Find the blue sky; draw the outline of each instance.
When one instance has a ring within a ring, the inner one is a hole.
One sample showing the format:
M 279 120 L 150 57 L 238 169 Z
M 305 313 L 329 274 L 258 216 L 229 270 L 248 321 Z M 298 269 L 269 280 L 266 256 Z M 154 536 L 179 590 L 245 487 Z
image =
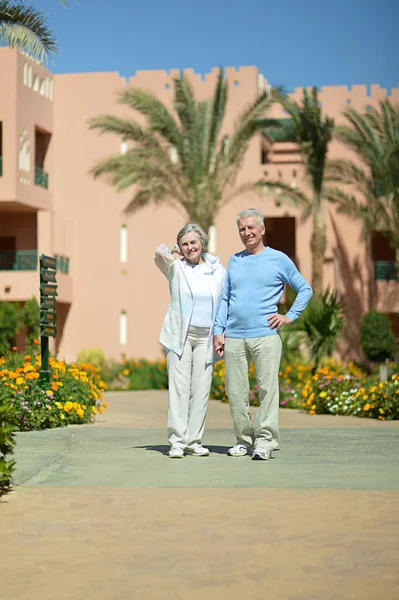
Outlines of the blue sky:
M 238 66 L 257 65 L 271 84 L 284 86 L 288 91 L 298 86 L 360 84 L 380 83 L 384 87 L 398 87 L 399 80 L 399 0 L 148 0 L 144 2 L 136 0 L 69 0 L 69 6 L 64 8 L 55 0 L 31 0 L 32 4 L 49 14 L 49 22 L 59 40 L 61 51 L 49 68 L 54 72 L 116 71 L 125 76 L 133 75 L 138 70 L 181 68 L 192 68 L 199 73 L 205 73 L 215 66 Z

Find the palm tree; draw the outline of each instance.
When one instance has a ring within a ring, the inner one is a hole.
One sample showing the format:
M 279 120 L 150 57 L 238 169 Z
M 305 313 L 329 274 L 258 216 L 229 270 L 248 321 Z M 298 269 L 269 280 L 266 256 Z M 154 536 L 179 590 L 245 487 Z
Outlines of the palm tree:
M 336 138 L 355 153 L 357 160 L 343 159 L 330 161 L 328 165 L 328 180 L 350 185 L 350 191 L 334 188 L 328 192 L 329 199 L 338 204 L 338 211 L 362 222 L 363 234 L 367 239 L 373 230 L 381 231 L 387 237 L 399 260 L 399 107 L 393 105 L 388 98 L 379 102 L 379 109 L 371 108 L 366 113 L 361 113 L 352 108 L 348 108 L 343 112 L 350 124 L 337 127 Z
M 313 230 L 311 239 L 312 261 L 312 284 L 315 294 L 321 294 L 323 290 L 323 276 L 324 258 L 327 245 L 325 219 L 325 210 L 326 199 L 324 193 L 324 179 L 327 154 L 334 130 L 334 120 L 328 117 L 323 117 L 319 106 L 317 90 L 315 86 L 310 93 L 304 88 L 302 105 L 290 99 L 284 94 L 278 94 L 275 99 L 280 103 L 291 118 L 287 128 L 287 133 L 291 134 L 298 145 L 302 158 L 306 174 L 312 189 L 311 199 L 306 193 L 279 180 L 266 179 L 264 183 L 274 193 L 278 194 L 281 200 L 290 200 L 303 208 L 305 217 L 313 216 Z M 280 137 L 284 140 L 284 124 L 283 129 L 280 133 Z M 270 130 L 270 126 L 265 128 L 266 133 Z M 273 127 L 280 124 L 276 121 Z
M 167 203 L 182 212 L 186 218 L 199 223 L 207 232 L 212 224 L 219 209 L 232 198 L 246 192 L 256 191 L 261 192 L 263 180 L 235 184 L 250 141 L 260 128 L 259 120 L 272 101 L 272 92 L 268 90 L 260 94 L 237 119 L 231 135 L 221 134 L 228 97 L 228 85 L 220 69 L 213 100 L 196 102 L 189 78 L 174 79 L 174 111 L 170 111 L 162 102 L 149 92 L 132 88 L 119 94 L 119 102 L 135 110 L 146 118 L 147 124 L 144 128 L 136 122 L 109 115 L 98 116 L 90 120 L 89 127 L 104 133 L 112 133 L 131 143 L 131 148 L 124 154 L 113 155 L 99 161 L 92 170 L 94 177 L 103 177 L 119 191 L 137 186 L 125 212 L 131 213 L 150 203 Z
M 47 15 L 36 9 L 16 0 L 0 0 L 0 43 L 11 48 L 17 48 L 27 53 L 33 58 L 42 62 L 58 49 L 56 40 L 53 34 L 47 26 Z

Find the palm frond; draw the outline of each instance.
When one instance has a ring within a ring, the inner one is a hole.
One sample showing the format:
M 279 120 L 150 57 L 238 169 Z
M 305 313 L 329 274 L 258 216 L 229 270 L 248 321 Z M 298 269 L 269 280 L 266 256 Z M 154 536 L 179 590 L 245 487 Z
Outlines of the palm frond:
M 26 6 L 22 3 L 5 0 L 0 0 L 0 42 L 13 48 L 17 48 L 25 52 L 38 61 L 43 62 L 53 53 L 58 52 L 58 45 L 53 34 L 47 25 L 47 15 L 40 11 L 32 7 Z

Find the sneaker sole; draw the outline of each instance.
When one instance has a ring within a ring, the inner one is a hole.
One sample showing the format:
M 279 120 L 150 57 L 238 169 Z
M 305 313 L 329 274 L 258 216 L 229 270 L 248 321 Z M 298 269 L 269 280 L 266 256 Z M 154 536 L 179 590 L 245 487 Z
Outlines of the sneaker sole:
M 232 453 L 227 453 L 227 456 L 234 457 L 240 457 L 248 455 L 248 452 L 244 452 L 246 453 L 238 453 L 230 454 Z
M 177 455 L 173 456 L 169 456 L 168 454 L 168 458 L 173 459 L 183 459 L 184 457 L 184 455 L 182 456 Z
M 256 454 L 252 456 L 252 460 L 255 460 L 266 461 L 270 459 L 270 456 L 266 457 L 261 457 L 260 455 Z
M 208 451 L 207 453 L 199 454 L 192 452 L 187 452 L 187 456 L 200 457 L 206 457 L 210 455 L 210 454 Z

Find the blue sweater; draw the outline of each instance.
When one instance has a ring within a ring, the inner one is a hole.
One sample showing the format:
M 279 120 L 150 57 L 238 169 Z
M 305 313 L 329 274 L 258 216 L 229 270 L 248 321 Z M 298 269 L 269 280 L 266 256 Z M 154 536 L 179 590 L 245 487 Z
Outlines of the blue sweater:
M 228 265 L 226 280 L 221 302 L 216 319 L 214 330 L 215 335 L 225 332 L 226 337 L 237 338 L 250 338 L 261 337 L 277 333 L 277 329 L 269 329 L 267 317 L 278 312 L 278 305 L 284 292 L 284 284 L 288 283 L 297 293 L 295 301 L 287 315 L 292 322 L 300 315 L 307 305 L 312 295 L 311 287 L 300 273 L 291 259 L 286 254 L 266 246 L 264 251 L 256 255 L 248 254 L 246 250 L 232 256 Z

